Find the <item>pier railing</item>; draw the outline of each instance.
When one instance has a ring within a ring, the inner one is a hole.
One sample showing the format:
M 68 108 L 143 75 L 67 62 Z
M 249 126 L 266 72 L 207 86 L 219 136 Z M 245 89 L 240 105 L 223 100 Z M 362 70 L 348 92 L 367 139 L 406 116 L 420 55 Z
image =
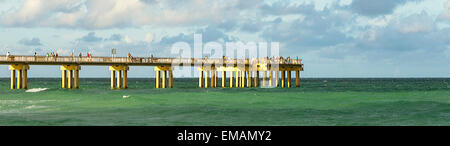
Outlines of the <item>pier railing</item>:
M 258 63 L 269 64 L 292 65 L 302 65 L 301 60 L 293 59 L 241 59 L 219 58 L 174 58 L 142 57 L 96 57 L 60 56 L 56 57 L 38 56 L 12 56 L 0 55 L 0 63 L 4 64 L 11 63 L 22 63 L 51 64 L 56 64 L 60 63 L 67 64 L 65 63 L 86 64 L 132 64 L 136 65 L 143 64 L 149 65 L 154 64 L 191 64 L 193 65 L 198 64 L 202 65 L 203 64 L 251 64 Z

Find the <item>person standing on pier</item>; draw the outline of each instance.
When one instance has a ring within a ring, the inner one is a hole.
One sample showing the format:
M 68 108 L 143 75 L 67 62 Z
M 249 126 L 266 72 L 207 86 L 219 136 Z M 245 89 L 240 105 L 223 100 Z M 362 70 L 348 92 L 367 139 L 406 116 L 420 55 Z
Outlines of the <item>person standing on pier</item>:
M 153 62 L 153 58 L 154 60 L 153 54 L 151 54 L 150 61 Z
M 130 62 L 131 60 L 131 56 L 132 58 L 131 53 L 128 53 L 127 60 L 127 62 Z
M 91 61 L 91 55 L 88 51 L 87 56 L 87 60 L 90 61 Z
M 10 52 L 7 52 L 6 57 L 7 60 L 10 60 L 10 56 L 11 56 Z

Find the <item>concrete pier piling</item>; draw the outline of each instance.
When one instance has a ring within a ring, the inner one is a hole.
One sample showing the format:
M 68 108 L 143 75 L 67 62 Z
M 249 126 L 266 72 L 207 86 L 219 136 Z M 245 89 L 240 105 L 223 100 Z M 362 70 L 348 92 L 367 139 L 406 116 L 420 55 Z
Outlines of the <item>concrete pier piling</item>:
M 255 80 L 254 78 L 255 82 L 254 80 L 255 84 L 254 82 L 255 86 L 255 87 L 259 87 L 259 83 L 260 85 L 259 80 L 259 71 L 256 71 L 255 74 Z
M 156 73 L 156 83 L 155 88 L 173 88 L 173 76 L 172 67 L 170 66 L 156 66 L 154 69 Z M 161 76 L 162 77 L 162 81 L 161 78 Z M 161 75 L 162 73 L 162 76 Z
M 127 73 L 126 73 L 129 69 L 129 67 L 125 65 L 113 65 L 109 67 L 109 69 L 111 72 L 111 89 L 123 89 L 127 88 L 127 81 L 128 81 L 127 77 Z
M 262 80 L 262 86 L 266 86 L 266 71 L 263 71 L 262 74 L 262 78 L 263 82 Z
M 296 87 L 300 87 L 300 71 L 298 70 L 294 71 L 296 72 Z
M 199 88 L 202 88 L 203 86 L 203 79 L 204 75 L 203 77 L 203 72 L 201 69 L 199 72 L 199 78 L 198 82 L 199 84 Z
M 252 86 L 252 79 L 251 72 L 250 71 L 246 71 L 247 75 L 246 73 L 247 77 L 247 88 L 251 88 Z
M 222 71 L 222 83 L 221 81 L 222 88 L 225 88 L 226 86 L 226 71 Z
M 209 71 L 205 71 L 205 79 L 204 80 L 205 82 L 204 85 L 205 83 L 204 87 L 207 88 L 209 87 L 210 83 L 210 78 L 209 80 L 210 72 Z
M 234 71 L 230 71 L 230 88 L 233 88 L 235 85 L 235 77 L 232 75 L 235 74 Z
M 13 65 L 9 65 L 9 70 L 11 70 L 11 84 L 10 89 L 27 89 L 27 82 L 28 78 L 27 76 L 27 72 L 29 69 L 29 65 L 23 64 L 11 64 Z
M 285 86 L 285 72 L 283 69 L 281 72 L 281 87 L 284 88 Z
M 66 64 L 68 65 L 63 65 L 60 67 L 62 72 L 62 76 L 61 81 L 62 88 L 74 89 L 79 88 L 79 70 L 81 70 L 81 66 L 74 64 Z
M 156 71 L 156 78 L 155 76 L 156 80 L 155 78 L 156 83 L 155 84 L 155 88 L 160 88 L 161 86 L 160 78 L 161 72 L 162 71 Z
M 287 71 L 287 87 L 290 88 L 291 86 L 291 71 Z

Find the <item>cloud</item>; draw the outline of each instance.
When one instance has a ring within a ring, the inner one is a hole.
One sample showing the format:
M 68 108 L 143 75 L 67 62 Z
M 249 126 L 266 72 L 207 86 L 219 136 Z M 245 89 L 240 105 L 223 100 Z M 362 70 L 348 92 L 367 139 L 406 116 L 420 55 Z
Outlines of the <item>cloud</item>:
M 124 38 L 124 42 L 129 43 L 133 42 L 132 41 L 130 37 L 126 35 Z
M 354 16 L 350 16 L 344 11 L 340 11 L 330 10 L 328 7 L 323 10 L 313 10 L 308 12 L 309 14 L 302 17 L 295 17 L 290 20 L 275 19 L 272 23 L 268 23 L 268 25 L 262 32 L 260 37 L 261 37 L 268 41 L 273 41 L 280 42 L 281 47 L 280 50 L 280 54 L 294 54 L 297 52 L 306 51 L 319 48 L 321 47 L 337 45 L 343 43 L 347 43 L 352 40 L 341 29 L 350 23 Z M 313 6 L 302 6 L 305 7 L 315 7 Z
M 103 38 L 99 37 L 98 38 L 95 34 L 95 32 L 89 32 L 88 34 L 78 39 L 79 41 L 86 42 L 98 42 L 103 40 Z
M 434 20 L 425 12 L 420 13 L 422 14 L 414 14 L 395 22 L 395 24 L 394 24 L 397 30 L 402 33 L 411 33 L 426 32 L 430 32 L 434 30 L 435 28 Z
M 355 12 L 362 15 L 372 17 L 382 15 L 391 14 L 397 6 L 404 4 L 409 1 L 407 0 L 353 0 L 353 1 L 350 6 L 351 9 Z M 409 0 L 412 1 L 418 1 L 416 0 Z
M 446 20 L 450 21 L 450 0 L 448 1 L 447 2 L 445 6 L 445 9 L 441 15 L 440 14 L 440 18 Z
M 35 38 L 29 39 L 23 38 L 25 39 L 20 40 L 19 43 L 26 46 L 40 46 L 42 45 L 39 38 Z
M 315 12 L 315 5 L 313 4 L 293 4 L 289 2 L 283 1 L 278 1 L 272 4 L 263 4 L 260 8 L 263 14 L 268 15 L 278 15 L 297 14 L 310 14 Z
M 352 41 L 356 43 L 354 47 L 362 53 L 366 54 L 366 60 L 377 60 L 381 61 L 386 60 L 390 62 L 406 64 L 411 63 L 422 64 L 425 62 L 440 61 L 445 57 L 443 54 L 445 46 L 450 42 L 450 29 L 447 28 L 443 29 L 437 29 L 432 17 L 433 17 L 423 11 L 422 13 L 414 14 L 389 22 L 386 27 L 379 27 L 368 29 L 361 33 L 361 36 Z
M 213 27 L 207 26 L 209 27 L 203 28 L 205 29 L 200 29 L 195 32 L 198 34 L 202 34 L 203 36 L 203 40 L 204 42 L 217 41 L 222 41 L 222 42 L 226 41 L 230 41 L 233 39 L 230 37 L 222 31 L 220 29 Z M 195 35 L 193 34 L 190 36 L 192 37 Z
M 138 27 L 146 25 L 154 25 L 165 26 L 169 25 L 176 26 L 194 25 L 199 26 L 203 26 L 209 24 L 218 24 L 225 20 L 234 19 L 247 9 L 256 8 L 256 5 L 263 2 L 254 0 L 248 1 L 220 1 L 198 0 L 187 0 L 183 1 L 173 0 L 114 0 L 88 0 L 84 1 L 72 0 L 25 0 L 19 9 L 13 9 L 0 16 L 1 20 L 0 24 L 11 27 L 59 27 L 72 28 L 95 29 Z
M 216 25 L 216 27 L 225 31 L 231 31 L 235 28 L 237 27 L 237 22 L 235 21 L 230 20 L 227 20 L 223 21 L 220 23 Z
M 253 33 L 259 32 L 262 28 L 264 24 L 261 22 L 257 22 L 257 20 L 253 21 L 248 21 L 245 23 L 241 24 L 241 26 L 240 30 L 243 31 Z
M 319 58 L 315 61 L 322 63 L 332 61 L 348 61 L 352 58 L 358 58 L 358 62 L 370 62 L 374 60 L 382 62 L 393 62 L 402 63 L 405 61 L 421 64 L 418 60 L 413 58 L 436 58 L 432 60 L 442 59 L 445 55 L 444 51 L 450 39 L 449 33 L 450 29 L 438 29 L 433 16 L 424 11 L 420 13 L 413 13 L 403 16 L 399 16 L 383 20 L 384 25 L 365 25 L 356 20 L 366 17 L 351 12 L 354 11 L 348 7 L 344 6 L 332 5 L 334 6 L 320 10 L 311 9 L 305 12 L 291 10 L 280 13 L 271 13 L 276 16 L 271 23 L 264 23 L 264 29 L 261 30 L 260 37 L 268 41 L 275 41 L 280 42 L 280 54 L 296 55 L 308 57 L 312 60 Z M 287 13 L 291 16 L 299 14 L 299 17 L 287 17 L 282 15 Z M 296 7 L 309 7 L 314 8 L 313 3 L 312 6 L 301 6 L 297 5 Z M 275 9 L 267 7 L 266 9 Z M 380 21 L 376 19 L 373 21 Z
M 107 39 L 104 40 L 109 41 L 122 41 L 123 40 L 123 36 L 119 34 L 113 34 Z
M 70 22 L 76 22 L 70 19 L 76 19 L 76 14 L 78 14 L 82 7 L 80 1 L 76 0 L 25 0 L 20 8 L 16 10 L 10 11 L 4 14 L 0 17 L 2 21 L 0 23 L 6 26 L 22 26 L 26 27 L 41 26 L 57 26 L 61 24 L 70 24 Z
M 146 34 L 144 41 L 148 43 L 151 43 L 153 40 L 153 35 L 148 33 L 149 34 Z

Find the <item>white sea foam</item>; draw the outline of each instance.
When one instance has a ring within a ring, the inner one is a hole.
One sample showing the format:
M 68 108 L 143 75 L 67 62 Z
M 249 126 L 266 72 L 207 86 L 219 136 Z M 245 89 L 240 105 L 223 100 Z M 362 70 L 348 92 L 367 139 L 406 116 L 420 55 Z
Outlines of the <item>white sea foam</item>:
M 49 89 L 47 88 L 32 88 L 34 89 L 29 89 L 25 91 L 27 92 L 39 92 Z
M 31 106 L 26 106 L 25 109 L 36 109 L 41 108 L 45 108 L 48 106 L 41 106 L 33 105 L 29 105 Z

